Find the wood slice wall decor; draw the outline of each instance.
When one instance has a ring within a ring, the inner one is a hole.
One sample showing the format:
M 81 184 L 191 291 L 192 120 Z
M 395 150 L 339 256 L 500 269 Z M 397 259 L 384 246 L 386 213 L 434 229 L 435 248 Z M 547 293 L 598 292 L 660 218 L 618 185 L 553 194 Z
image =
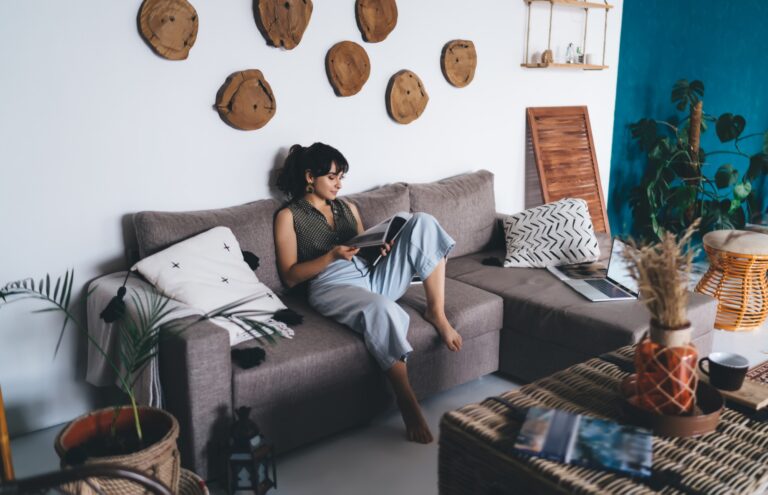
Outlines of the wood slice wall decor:
M 328 52 L 326 56 L 326 69 L 329 80 L 337 96 L 351 96 L 359 92 L 367 81 L 370 74 L 370 60 L 364 48 L 356 43 L 349 41 L 343 41 L 334 45 Z
M 187 58 L 190 50 L 195 42 L 198 30 L 198 16 L 193 6 L 185 0 L 144 0 L 139 12 L 139 28 L 142 36 L 158 55 L 171 60 L 183 60 Z
M 384 40 L 395 27 L 397 23 L 398 14 L 397 7 L 395 0 L 356 0 L 356 15 L 357 23 L 363 37 L 366 42 L 379 42 Z
M 402 70 L 392 76 L 388 84 L 386 98 L 388 112 L 392 119 L 402 124 L 408 124 L 419 117 L 423 112 L 429 100 L 429 97 L 420 78 L 414 72 L 407 70 Z
M 477 63 L 477 56 L 475 47 L 473 42 L 468 40 L 454 40 L 449 42 L 443 47 L 441 61 L 441 68 L 444 75 L 450 84 L 460 88 L 467 86 L 473 79 Z
M 269 44 L 276 47 L 283 47 L 289 50 L 295 48 L 300 42 L 309 23 L 313 9 L 312 0 L 254 0 L 254 14 L 258 28 Z
M 276 103 L 274 95 L 270 86 L 260 71 L 253 69 L 234 73 L 230 75 L 220 89 L 217 95 L 216 106 L 220 116 L 224 121 L 233 127 L 243 130 L 254 130 L 262 128 L 276 114 Z

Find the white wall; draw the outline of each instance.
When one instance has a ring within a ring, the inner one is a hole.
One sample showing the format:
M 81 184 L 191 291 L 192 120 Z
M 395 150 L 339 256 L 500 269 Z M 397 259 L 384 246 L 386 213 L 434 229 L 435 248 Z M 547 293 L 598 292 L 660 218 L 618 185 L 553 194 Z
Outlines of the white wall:
M 514 212 L 523 208 L 524 109 L 529 106 L 588 105 L 605 191 L 607 189 L 622 2 L 609 14 L 606 72 L 521 69 L 527 11 L 522 0 L 399 0 L 399 24 L 386 41 L 376 44 L 363 43 L 356 25 L 353 0 L 316 0 L 312 20 L 299 47 L 289 52 L 267 46 L 253 22 L 251 0 L 192 0 L 201 20 L 197 41 L 187 61 L 175 62 L 156 57 L 139 37 L 135 21 L 141 1 L 68 0 L 0 0 L 0 282 L 76 268 L 79 288 L 96 275 L 124 268 L 123 223 L 127 215 L 143 209 L 182 210 L 224 207 L 268 196 L 268 173 L 290 144 L 322 141 L 340 148 L 352 166 L 343 192 L 352 193 L 394 181 L 428 181 L 485 167 L 496 174 L 496 200 L 499 211 Z M 30 316 L 23 306 L 0 310 L 0 378 L 13 432 L 18 433 L 65 421 L 92 406 L 93 388 L 83 383 L 83 356 L 74 332 L 69 332 L 57 357 L 52 359 L 59 322 L 45 315 Z M 276 94 L 277 114 L 264 129 L 247 132 L 235 130 L 224 124 L 212 108 L 217 90 L 231 72 L 252 68 L 261 69 Z M 373 66 L 368 83 L 358 95 L 348 98 L 335 97 L 324 72 L 324 54 L 334 43 L 348 38 L 364 45 Z M 384 95 L 389 76 L 403 68 L 414 70 L 424 82 L 431 99 L 422 117 L 406 127 L 391 121 L 385 112 Z M 465 89 L 452 88 L 441 75 L 439 58 L 443 44 L 454 38 L 472 39 L 478 50 L 478 65 L 474 82 Z M 555 52 L 563 56 L 565 43 L 581 41 L 583 11 L 556 7 Z M 534 9 L 532 51 L 542 51 L 546 35 L 548 6 Z M 587 52 L 600 52 L 602 45 L 602 13 L 592 11 Z

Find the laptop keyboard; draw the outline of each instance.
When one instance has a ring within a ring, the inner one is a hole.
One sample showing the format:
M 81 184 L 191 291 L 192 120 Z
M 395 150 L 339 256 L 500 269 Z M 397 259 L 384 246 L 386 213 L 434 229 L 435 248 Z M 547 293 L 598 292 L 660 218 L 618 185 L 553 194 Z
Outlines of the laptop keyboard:
M 588 279 L 584 281 L 591 286 L 607 296 L 612 298 L 619 297 L 625 297 L 630 295 L 624 291 L 613 284 L 604 279 Z

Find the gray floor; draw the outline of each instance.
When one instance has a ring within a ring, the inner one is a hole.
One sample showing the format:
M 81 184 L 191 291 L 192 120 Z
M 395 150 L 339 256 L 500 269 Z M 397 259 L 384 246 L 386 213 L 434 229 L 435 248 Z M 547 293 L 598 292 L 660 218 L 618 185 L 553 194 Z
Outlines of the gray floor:
M 393 410 L 377 418 L 367 427 L 352 430 L 279 457 L 277 461 L 278 489 L 269 493 L 296 495 L 309 494 L 363 494 L 367 495 L 410 494 L 428 495 L 437 493 L 437 440 L 429 445 L 419 445 L 405 441 L 403 425 L 398 412 Z M 422 404 L 429 425 L 437 439 L 439 421 L 443 413 L 517 387 L 514 383 L 496 375 L 489 375 L 424 400 Z M 15 438 L 11 444 L 17 478 L 58 469 L 58 459 L 53 449 L 53 440 L 61 427 L 55 427 Z M 222 494 L 223 490 L 215 485 L 211 487 L 212 494 Z

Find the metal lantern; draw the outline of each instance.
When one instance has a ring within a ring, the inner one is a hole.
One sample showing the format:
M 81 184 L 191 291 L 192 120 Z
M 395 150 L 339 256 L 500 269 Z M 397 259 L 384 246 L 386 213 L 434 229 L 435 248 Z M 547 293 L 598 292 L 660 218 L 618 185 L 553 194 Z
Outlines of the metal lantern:
M 227 459 L 228 491 L 229 495 L 263 494 L 276 485 L 276 469 L 274 457 L 274 446 L 266 443 L 257 426 L 249 417 L 251 409 L 243 406 L 236 410 L 237 418 L 232 427 L 229 454 Z

